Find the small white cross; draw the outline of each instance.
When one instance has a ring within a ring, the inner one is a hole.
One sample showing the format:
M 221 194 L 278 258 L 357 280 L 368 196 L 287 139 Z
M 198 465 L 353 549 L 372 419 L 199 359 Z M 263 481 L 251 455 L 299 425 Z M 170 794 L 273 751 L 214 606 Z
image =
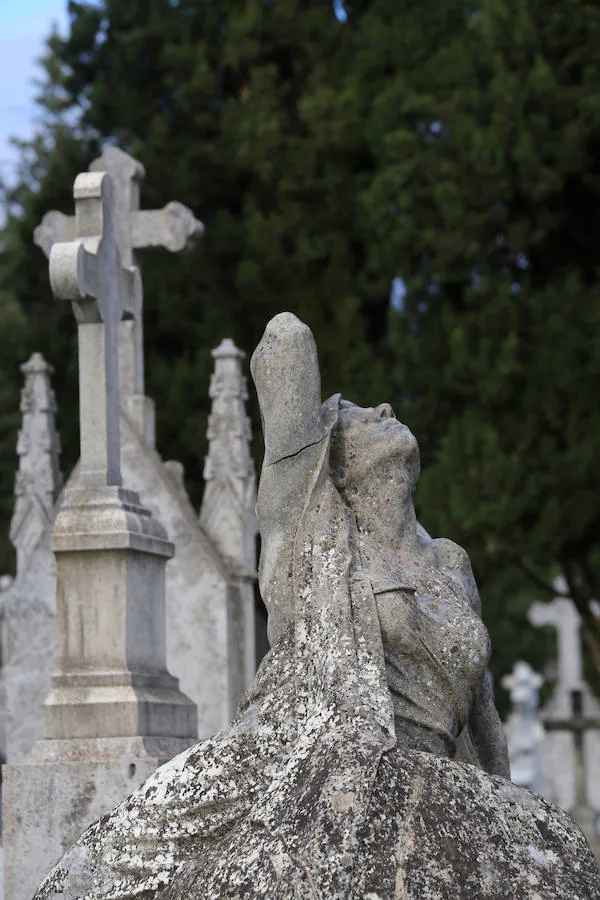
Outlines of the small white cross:
M 509 691 L 513 707 L 517 707 L 534 713 L 538 709 L 539 699 L 539 689 L 543 683 L 543 678 L 531 668 L 527 662 L 520 660 L 515 663 L 511 673 L 502 677 L 501 684 Z
M 55 243 L 50 251 L 50 282 L 55 297 L 71 300 L 78 325 L 81 447 L 80 482 L 82 486 L 121 485 L 120 462 L 118 335 L 119 324 L 124 312 L 138 309 L 141 304 L 141 283 L 138 268 L 131 266 L 123 268 L 115 232 L 113 190 L 110 176 L 106 173 L 83 173 L 76 178 L 74 186 L 76 236 L 72 241 Z
M 580 689 L 583 682 L 580 634 L 580 616 L 571 598 L 559 595 L 549 603 L 536 602 L 530 608 L 528 616 L 531 623 L 536 627 L 548 625 L 554 626 L 557 632 L 558 650 L 558 665 L 557 682 L 561 690 L 570 691 Z

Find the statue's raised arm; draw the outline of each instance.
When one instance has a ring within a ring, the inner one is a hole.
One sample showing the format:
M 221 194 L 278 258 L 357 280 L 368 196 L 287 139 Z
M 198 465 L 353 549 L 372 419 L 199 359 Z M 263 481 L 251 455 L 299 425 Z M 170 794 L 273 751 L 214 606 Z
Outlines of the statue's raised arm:
M 256 388 L 260 405 L 265 447 L 264 466 L 269 466 L 291 456 L 320 441 L 325 435 L 321 414 L 321 382 L 316 345 L 311 330 L 292 313 L 280 313 L 269 322 L 262 338 L 251 359 L 251 372 Z
M 260 559 L 259 580 L 261 592 L 269 613 L 269 638 L 272 644 L 291 621 L 294 601 L 290 568 L 292 561 L 292 549 L 300 517 L 307 499 L 312 475 L 328 430 L 322 415 L 320 374 L 316 345 L 311 330 L 292 313 L 280 313 L 269 322 L 262 338 L 251 359 L 251 371 L 259 399 L 265 446 L 265 453 L 258 494 L 257 507 L 262 542 Z

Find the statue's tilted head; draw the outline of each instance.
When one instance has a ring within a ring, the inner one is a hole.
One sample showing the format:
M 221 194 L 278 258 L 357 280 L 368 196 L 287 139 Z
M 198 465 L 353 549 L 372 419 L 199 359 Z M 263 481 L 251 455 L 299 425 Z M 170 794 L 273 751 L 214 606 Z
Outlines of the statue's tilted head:
M 344 400 L 340 400 L 338 421 L 332 435 L 330 462 L 330 472 L 335 484 L 352 505 L 352 498 L 367 492 L 372 498 L 392 492 L 409 500 L 419 479 L 420 465 L 418 444 L 410 429 L 396 418 L 390 404 L 384 403 L 375 407 L 363 408 Z

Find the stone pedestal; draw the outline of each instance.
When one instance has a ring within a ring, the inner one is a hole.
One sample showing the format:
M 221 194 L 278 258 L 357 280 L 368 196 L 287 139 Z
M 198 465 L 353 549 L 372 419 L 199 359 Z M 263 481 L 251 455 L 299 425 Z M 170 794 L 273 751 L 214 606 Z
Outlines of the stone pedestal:
M 137 737 L 38 741 L 29 757 L 20 763 L 3 767 L 3 828 L 5 855 L 4 896 L 13 900 L 31 900 L 42 879 L 87 827 L 127 797 L 159 766 L 189 745 L 189 740 L 178 738 L 149 739 Z
M 197 733 L 196 706 L 179 691 L 178 682 L 166 669 L 164 587 L 166 562 L 173 553 L 162 526 L 142 507 L 135 493 L 116 486 L 74 488 L 67 491 L 55 524 L 53 544 L 57 565 L 57 655 L 51 690 L 44 707 L 44 739 L 36 743 L 30 755 L 19 763 L 3 767 L 4 797 L 5 892 L 13 900 L 30 900 L 45 875 L 86 827 L 128 796 L 156 767 L 192 744 Z
M 53 533 L 53 548 L 57 561 L 57 656 L 51 691 L 44 705 L 45 738 L 55 739 L 140 736 L 189 738 L 195 736 L 196 712 L 194 704 L 179 691 L 177 679 L 167 673 L 165 629 L 165 564 L 174 552 L 161 525 L 142 507 L 136 493 L 114 486 L 74 489 L 66 493 Z

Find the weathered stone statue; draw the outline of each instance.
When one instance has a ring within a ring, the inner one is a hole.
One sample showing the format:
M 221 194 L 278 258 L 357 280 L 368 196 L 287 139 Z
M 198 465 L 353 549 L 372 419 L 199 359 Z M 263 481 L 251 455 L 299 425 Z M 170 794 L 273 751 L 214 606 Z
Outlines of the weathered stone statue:
M 262 542 L 260 586 L 268 611 L 271 647 L 231 729 L 187 750 L 156 771 L 132 796 L 87 831 L 47 878 L 36 898 L 199 900 L 203 898 L 406 898 L 600 898 L 600 874 L 583 836 L 565 813 L 510 783 L 504 739 L 485 673 L 490 647 L 467 554 L 449 541 L 430 539 L 417 523 L 411 498 L 420 472 L 417 442 L 387 404 L 365 410 L 334 396 L 321 405 L 318 359 L 310 329 L 286 312 L 271 321 L 251 363 L 261 407 L 266 445 L 257 506 Z

